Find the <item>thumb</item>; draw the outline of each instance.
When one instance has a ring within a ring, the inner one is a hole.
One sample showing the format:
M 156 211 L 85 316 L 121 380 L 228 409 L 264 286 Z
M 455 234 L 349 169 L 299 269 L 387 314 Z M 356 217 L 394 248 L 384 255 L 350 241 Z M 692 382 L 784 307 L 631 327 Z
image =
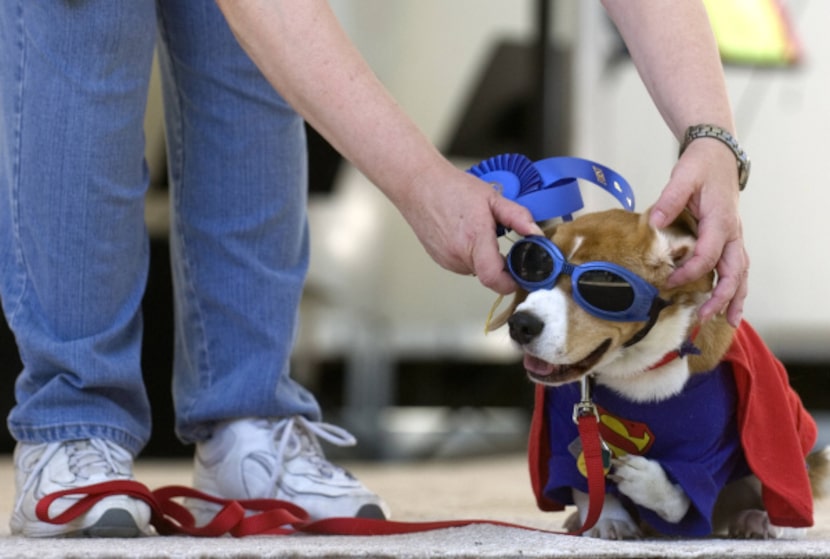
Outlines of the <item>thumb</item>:
M 677 218 L 687 205 L 690 199 L 691 194 L 691 190 L 683 186 L 679 181 L 672 179 L 664 188 L 658 199 L 651 208 L 649 212 L 649 223 L 654 227 L 660 229 L 667 227 Z
M 515 202 L 509 200 L 499 195 L 491 198 L 491 212 L 497 223 L 524 236 L 533 235 L 543 235 L 542 230 L 534 220 L 530 211 L 525 207 Z

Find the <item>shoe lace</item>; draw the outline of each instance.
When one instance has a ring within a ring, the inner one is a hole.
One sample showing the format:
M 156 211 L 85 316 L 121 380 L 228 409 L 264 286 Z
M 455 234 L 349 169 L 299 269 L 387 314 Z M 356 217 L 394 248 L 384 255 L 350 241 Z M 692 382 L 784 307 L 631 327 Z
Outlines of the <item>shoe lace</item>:
M 103 439 L 92 439 L 88 440 L 70 442 L 68 446 L 68 462 L 70 471 L 78 477 L 87 479 L 96 474 L 121 474 L 119 464 L 129 460 L 130 456 L 127 451 Z
M 325 458 L 319 439 L 325 440 L 331 444 L 342 447 L 354 446 L 357 442 L 355 437 L 346 430 L 338 426 L 323 422 L 311 421 L 302 416 L 292 416 L 275 421 L 272 425 L 272 435 L 276 444 L 277 466 L 272 475 L 274 484 L 283 473 L 282 463 L 301 455 L 322 471 L 334 467 Z
M 20 492 L 14 510 L 19 511 L 23 504 L 25 496 L 38 480 L 42 471 L 46 466 L 62 448 L 66 448 L 68 467 L 70 472 L 77 477 L 87 479 L 97 474 L 120 473 L 118 461 L 130 460 L 130 456 L 127 451 L 103 439 L 87 439 L 89 440 L 64 441 L 48 443 L 30 472 Z

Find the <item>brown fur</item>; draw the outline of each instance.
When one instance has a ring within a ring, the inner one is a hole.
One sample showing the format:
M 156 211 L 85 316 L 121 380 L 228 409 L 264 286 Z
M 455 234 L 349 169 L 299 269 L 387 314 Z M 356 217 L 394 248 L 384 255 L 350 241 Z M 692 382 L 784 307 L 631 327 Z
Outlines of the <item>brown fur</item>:
M 827 448 L 822 451 L 816 451 L 807 456 L 807 460 L 809 477 L 813 494 L 815 498 L 824 498 L 830 495 L 830 456 Z
M 639 214 L 617 209 L 582 216 L 578 220 L 553 226 L 545 230 L 545 235 L 557 244 L 575 265 L 590 260 L 602 260 L 616 263 L 632 270 L 657 287 L 664 299 L 686 304 L 701 299 L 711 291 L 714 279 L 714 271 L 693 282 L 671 289 L 665 287 L 667 279 L 676 268 L 691 256 L 691 247 L 678 250 L 671 254 L 671 260 L 643 262 L 640 247 L 651 246 L 651 240 L 657 233 L 648 225 L 647 214 Z M 701 350 L 700 356 L 689 356 L 690 369 L 693 373 L 711 370 L 722 358 L 731 343 L 732 329 L 723 316 L 718 316 L 702 325 L 695 343 Z M 665 230 L 670 234 L 695 238 L 697 231 L 697 225 L 690 213 L 684 211 L 679 218 Z M 515 294 L 509 307 L 490 320 L 486 326 L 488 332 L 497 329 L 506 323 L 517 307 L 527 297 L 527 292 L 520 289 Z M 598 238 L 590 233 L 598 227 L 619 231 L 629 231 L 624 235 Z M 569 254 L 571 240 L 577 236 L 586 239 L 573 256 Z M 635 323 L 628 330 L 635 331 L 643 324 Z M 589 254 L 591 258 L 579 258 L 580 254 Z M 671 307 L 662 312 L 669 314 L 674 311 Z

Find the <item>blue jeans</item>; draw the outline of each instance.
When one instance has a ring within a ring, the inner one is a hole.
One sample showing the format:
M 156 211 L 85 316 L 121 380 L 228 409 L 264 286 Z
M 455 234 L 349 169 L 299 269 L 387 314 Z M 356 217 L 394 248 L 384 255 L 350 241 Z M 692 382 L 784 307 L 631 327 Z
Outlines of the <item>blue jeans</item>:
M 109 439 L 137 454 L 150 436 L 150 413 L 140 365 L 142 329 L 141 303 L 147 277 L 149 245 L 143 218 L 148 173 L 144 155 L 143 118 L 154 46 L 158 43 L 163 78 L 172 214 L 170 239 L 175 293 L 175 353 L 173 390 L 179 437 L 186 442 L 203 440 L 215 422 L 233 417 L 303 415 L 316 420 L 321 412 L 314 397 L 289 377 L 289 358 L 295 335 L 299 302 L 308 264 L 306 147 L 302 120 L 271 87 L 236 42 L 213 0 L 2 0 L 0 6 L 0 298 L 24 365 L 15 385 L 16 403 L 7 423 L 16 440 L 33 443 L 97 437 Z M 4 371 L 9 386 L 13 371 Z

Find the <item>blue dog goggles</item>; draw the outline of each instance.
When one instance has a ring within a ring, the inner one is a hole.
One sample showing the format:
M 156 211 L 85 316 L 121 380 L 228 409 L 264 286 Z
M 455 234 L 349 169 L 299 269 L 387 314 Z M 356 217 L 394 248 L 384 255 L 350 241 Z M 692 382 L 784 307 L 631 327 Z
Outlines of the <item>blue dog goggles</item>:
M 546 237 L 530 236 L 518 240 L 509 251 L 506 259 L 509 272 L 518 284 L 527 291 L 553 288 L 560 275 L 565 274 L 571 276 L 572 298 L 588 313 L 601 319 L 619 322 L 652 322 L 661 310 L 667 306 L 668 302 L 660 298 L 658 289 L 641 277 L 625 268 L 613 263 L 598 261 L 575 265 L 569 263 L 556 245 Z

